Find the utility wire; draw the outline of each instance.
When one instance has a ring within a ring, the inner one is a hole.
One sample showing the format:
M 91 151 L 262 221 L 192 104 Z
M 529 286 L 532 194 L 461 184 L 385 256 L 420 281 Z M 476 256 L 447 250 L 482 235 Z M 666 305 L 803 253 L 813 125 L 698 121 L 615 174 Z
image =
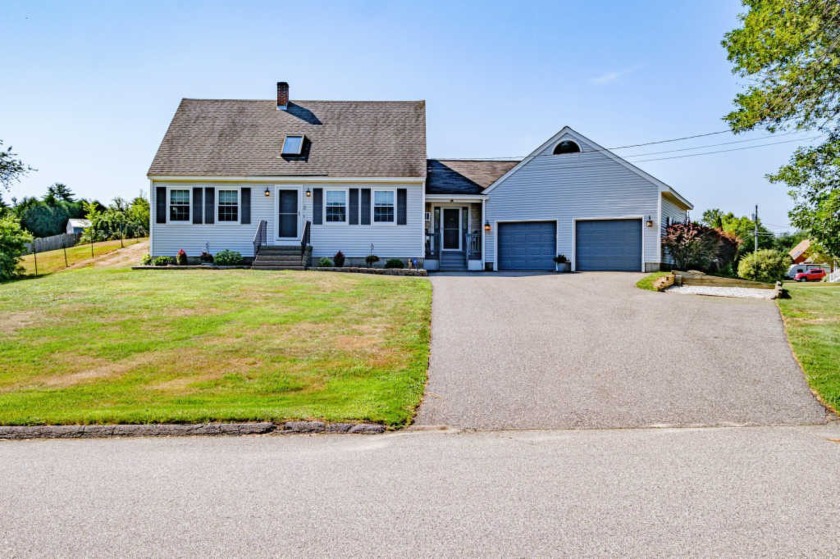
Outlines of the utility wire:
M 803 142 L 819 138 L 821 136 L 814 136 L 803 138 L 796 138 L 780 141 L 720 150 L 648 159 L 639 159 L 662 153 L 671 153 L 693 149 L 703 149 L 720 145 L 727 145 L 728 143 L 699 146 L 695 148 L 687 148 L 680 150 L 671 150 L 663 152 L 655 152 L 623 156 L 624 159 L 634 159 L 633 164 L 657 161 L 661 161 L 725 153 L 759 148 L 795 142 Z M 575 168 L 588 168 L 600 166 L 601 162 L 588 157 L 605 150 L 589 150 L 584 152 L 566 155 L 573 156 L 578 163 Z M 468 159 L 464 160 L 454 159 L 443 159 L 450 161 L 468 161 L 491 162 L 518 161 L 513 159 Z M 451 169 L 432 169 L 427 172 L 436 173 L 452 173 Z M 552 154 L 542 154 L 534 157 L 559 157 Z M 584 157 L 589 161 L 581 161 Z
M 605 148 L 610 150 L 627 149 L 637 147 L 682 141 L 727 133 L 731 133 L 730 128 L 725 130 L 704 133 L 681 137 L 635 144 Z
M 708 155 L 751 149 L 789 143 L 816 139 L 821 136 L 814 136 L 809 138 L 800 138 L 751 146 L 706 152 L 694 154 L 690 154 L 660 158 L 638 160 L 634 163 L 641 163 L 674 159 L 678 159 Z

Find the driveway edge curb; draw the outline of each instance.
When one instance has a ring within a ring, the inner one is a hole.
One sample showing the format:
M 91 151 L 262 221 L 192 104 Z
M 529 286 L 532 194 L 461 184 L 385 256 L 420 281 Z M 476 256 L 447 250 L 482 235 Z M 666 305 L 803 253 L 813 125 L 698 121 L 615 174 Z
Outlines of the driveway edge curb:
M 137 437 L 231 436 L 275 434 L 307 434 L 318 433 L 341 434 L 379 434 L 385 432 L 385 426 L 379 424 L 329 423 L 313 421 L 292 421 L 278 424 L 269 422 L 249 423 L 160 424 L 92 425 L 7 426 L 0 426 L 0 440 L 51 439 L 114 438 Z

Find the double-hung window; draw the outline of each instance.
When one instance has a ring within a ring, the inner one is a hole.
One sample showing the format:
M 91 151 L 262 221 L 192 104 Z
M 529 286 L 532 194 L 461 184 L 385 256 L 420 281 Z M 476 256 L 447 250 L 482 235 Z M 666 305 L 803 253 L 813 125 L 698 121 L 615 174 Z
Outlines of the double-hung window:
M 169 222 L 188 222 L 190 219 L 190 191 L 186 189 L 173 189 L 169 191 L 170 198 L 169 201 Z
M 347 208 L 346 191 L 340 190 L 326 190 L 326 223 L 343 223 L 347 221 Z
M 374 191 L 373 221 L 376 223 L 393 223 L 395 220 L 395 192 L 391 190 L 385 191 Z
M 239 219 L 239 202 L 238 198 L 239 190 L 218 190 L 218 201 L 217 206 L 218 222 L 237 222 Z

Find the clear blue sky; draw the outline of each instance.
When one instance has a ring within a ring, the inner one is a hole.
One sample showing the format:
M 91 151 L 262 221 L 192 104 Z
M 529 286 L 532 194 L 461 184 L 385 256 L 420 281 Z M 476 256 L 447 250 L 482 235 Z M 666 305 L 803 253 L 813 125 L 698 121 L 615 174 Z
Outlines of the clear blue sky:
M 276 80 L 290 81 L 292 99 L 426 99 L 429 157 L 498 157 L 526 155 L 566 124 L 607 148 L 725 129 L 722 119 L 739 87 L 720 44 L 723 33 L 736 26 L 741 4 L 733 0 L 693 2 L 656 1 L 442 2 L 96 2 L 5 1 L 0 15 L 0 42 L 3 48 L 0 79 L 0 138 L 37 170 L 13 188 L 12 196 L 41 195 L 51 182 L 66 182 L 79 196 L 109 200 L 115 196 L 132 197 L 149 189 L 145 174 L 180 98 L 274 98 Z M 784 186 L 769 184 L 763 176 L 786 161 L 796 142 L 715 155 L 642 163 L 638 165 L 694 201 L 696 218 L 709 206 L 748 215 L 757 202 L 764 221 L 777 231 L 786 226 L 790 203 Z M 656 152 L 743 139 L 726 134 L 686 142 L 619 151 L 621 155 Z M 714 148 L 742 147 L 785 140 L 789 137 Z

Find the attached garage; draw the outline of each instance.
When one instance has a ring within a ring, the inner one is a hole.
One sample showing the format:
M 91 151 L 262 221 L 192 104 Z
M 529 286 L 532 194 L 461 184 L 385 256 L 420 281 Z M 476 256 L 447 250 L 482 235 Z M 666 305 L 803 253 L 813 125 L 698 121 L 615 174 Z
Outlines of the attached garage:
M 500 270 L 522 271 L 527 270 L 554 270 L 555 266 L 553 259 L 556 254 L 557 233 L 556 222 L 552 221 L 522 222 L 500 223 L 498 227 L 498 261 Z
M 575 226 L 576 240 L 575 267 L 576 271 L 640 271 L 642 267 L 642 219 L 616 219 L 614 220 L 577 220 Z

